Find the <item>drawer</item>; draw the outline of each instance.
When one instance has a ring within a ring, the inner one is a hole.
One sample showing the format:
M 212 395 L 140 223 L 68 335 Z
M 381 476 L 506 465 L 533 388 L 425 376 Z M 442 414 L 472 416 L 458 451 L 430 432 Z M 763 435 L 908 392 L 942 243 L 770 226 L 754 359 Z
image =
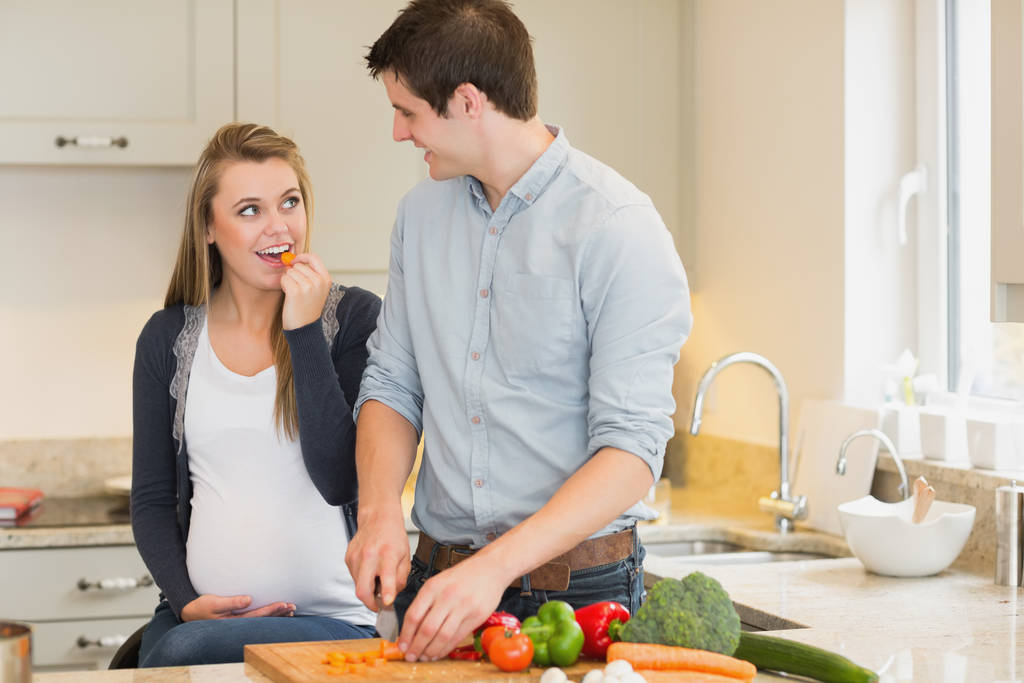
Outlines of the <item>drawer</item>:
M 135 546 L 100 546 L 94 547 L 30 549 L 0 551 L 0 575 L 5 578 L 0 584 L 0 601 L 6 618 L 35 622 L 42 621 L 150 616 L 157 605 L 159 589 L 153 584 L 128 587 L 119 584 L 137 583 L 141 579 L 151 580 Z M 88 588 L 79 587 L 80 580 L 89 583 Z M 95 586 L 106 579 L 105 588 Z
M 82 669 L 105 669 L 114 654 L 127 637 L 149 621 L 149 617 L 98 619 L 33 623 L 33 667 L 56 667 Z M 79 642 L 80 638 L 89 641 L 89 644 Z M 104 646 L 96 645 L 103 638 Z

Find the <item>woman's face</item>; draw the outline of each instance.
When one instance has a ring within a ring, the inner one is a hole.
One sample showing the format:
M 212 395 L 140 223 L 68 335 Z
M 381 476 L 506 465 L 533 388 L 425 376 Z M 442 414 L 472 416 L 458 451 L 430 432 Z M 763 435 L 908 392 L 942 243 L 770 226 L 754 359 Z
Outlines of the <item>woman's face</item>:
M 288 251 L 297 253 L 304 250 L 307 229 L 305 209 L 295 172 L 287 162 L 277 157 L 261 162 L 235 162 L 225 166 L 219 179 L 218 190 L 212 201 L 212 221 L 207 227 L 207 242 L 216 245 L 221 257 L 224 277 L 233 286 L 243 285 L 263 290 L 279 290 L 281 277 L 286 267 L 281 261 L 281 254 Z

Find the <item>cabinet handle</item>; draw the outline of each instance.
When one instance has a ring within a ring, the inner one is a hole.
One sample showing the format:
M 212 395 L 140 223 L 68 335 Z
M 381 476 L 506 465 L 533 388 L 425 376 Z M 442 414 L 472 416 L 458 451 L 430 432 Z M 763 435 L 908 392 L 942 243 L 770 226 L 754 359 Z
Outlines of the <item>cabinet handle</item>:
M 125 136 L 115 137 L 93 136 L 81 136 L 71 137 L 57 136 L 55 140 L 55 144 L 58 148 L 62 148 L 67 145 L 71 145 L 83 148 L 106 148 L 113 147 L 124 148 L 128 146 L 128 140 Z
M 121 577 L 104 578 L 94 582 L 91 582 L 84 578 L 80 578 L 77 583 L 77 587 L 80 591 L 97 590 L 123 590 L 147 587 L 153 585 L 153 579 L 147 574 L 139 578 Z
M 76 641 L 77 648 L 84 649 L 91 647 L 106 648 L 118 648 L 128 639 L 125 635 L 114 635 L 102 636 L 94 640 L 91 640 L 85 636 L 79 636 Z

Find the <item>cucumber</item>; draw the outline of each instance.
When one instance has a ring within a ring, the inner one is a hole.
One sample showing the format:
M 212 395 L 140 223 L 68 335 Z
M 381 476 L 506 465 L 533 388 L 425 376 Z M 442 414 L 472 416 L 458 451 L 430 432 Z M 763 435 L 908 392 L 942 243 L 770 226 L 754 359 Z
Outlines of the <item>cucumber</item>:
M 828 683 L 874 683 L 879 680 L 877 674 L 854 663 L 845 657 L 816 647 L 780 638 L 743 631 L 740 635 L 739 645 L 733 656 L 752 663 L 759 669 L 777 671 L 811 678 Z

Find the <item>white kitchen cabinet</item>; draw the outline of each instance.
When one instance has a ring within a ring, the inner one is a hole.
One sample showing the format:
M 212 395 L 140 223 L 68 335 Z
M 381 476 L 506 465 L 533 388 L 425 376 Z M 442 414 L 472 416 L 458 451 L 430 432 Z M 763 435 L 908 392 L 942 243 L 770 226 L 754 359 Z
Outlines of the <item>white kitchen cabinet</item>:
M 0 80 L 4 90 L 0 100 L 0 164 L 192 165 L 215 127 L 234 118 L 234 12 L 232 0 L 123 0 L 88 4 L 73 0 L 6 0 L 0 3 Z M 58 145 L 59 138 L 78 142 Z
M 237 119 L 267 124 L 298 142 L 310 172 L 315 196 L 315 216 L 311 244 L 338 280 L 346 284 L 358 284 L 382 293 L 389 257 L 389 236 L 400 197 L 427 174 L 421 152 L 408 143 L 399 146 L 392 139 L 392 111 L 382 86 L 369 77 L 363 57 L 371 44 L 389 25 L 407 0 L 376 0 L 372 2 L 336 2 L 332 0 L 251 0 L 238 15 Z
M 135 547 L 130 545 L 65 548 L 13 549 L 0 551 L 0 603 L 4 617 L 33 624 L 33 666 L 38 670 L 105 668 L 122 641 L 150 619 L 158 602 L 159 590 L 152 582 Z
M 1020 256 L 1024 251 L 1024 113 L 1021 96 L 1024 91 L 1024 44 L 1022 24 L 1023 14 L 1020 0 L 991 0 L 992 53 L 991 76 L 992 123 L 991 134 L 992 145 L 991 251 L 992 321 L 997 322 L 1024 322 L 1024 261 Z

